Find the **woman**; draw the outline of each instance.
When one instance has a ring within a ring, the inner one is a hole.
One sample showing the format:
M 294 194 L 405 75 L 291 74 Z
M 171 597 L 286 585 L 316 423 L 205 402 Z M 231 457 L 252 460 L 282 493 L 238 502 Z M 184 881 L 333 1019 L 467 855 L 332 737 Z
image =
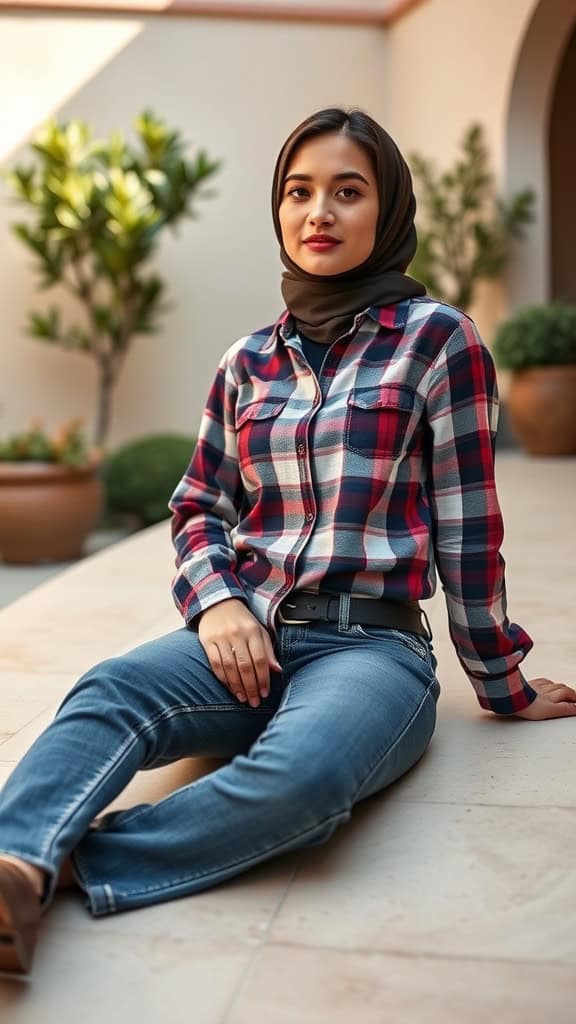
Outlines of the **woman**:
M 416 250 L 415 203 L 408 168 L 392 139 L 367 114 L 330 109 L 311 116 L 292 133 L 280 152 L 273 182 L 273 215 L 285 268 L 282 289 L 287 309 L 275 324 L 235 343 L 220 360 L 192 460 L 170 502 L 177 569 L 172 589 L 186 626 L 88 670 L 65 699 L 55 719 L 13 772 L 0 799 L 0 961 L 5 970 L 24 971 L 30 967 L 39 916 L 50 904 L 65 860 L 95 917 L 188 895 L 216 884 L 280 852 L 324 842 L 351 814 L 352 805 L 394 782 L 423 756 L 434 730 L 439 689 L 431 637 L 418 602 L 434 593 L 436 563 L 446 594 L 452 639 L 482 707 L 499 714 L 539 719 L 576 714 L 576 690 L 544 679 L 526 681 L 518 668 L 533 641 L 506 617 L 501 518 L 494 485 L 493 451 L 498 406 L 493 363 L 471 320 L 460 311 L 426 297 L 424 288 L 404 273 Z M 154 804 L 97 816 L 138 771 L 193 754 L 230 758 L 225 766 Z

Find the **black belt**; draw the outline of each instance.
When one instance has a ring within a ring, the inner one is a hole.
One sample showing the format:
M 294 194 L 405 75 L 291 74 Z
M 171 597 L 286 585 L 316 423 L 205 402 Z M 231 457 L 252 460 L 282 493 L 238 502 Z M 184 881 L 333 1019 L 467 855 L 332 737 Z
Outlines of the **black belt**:
M 425 628 L 421 618 L 423 611 L 416 601 L 404 603 L 372 598 L 358 598 L 350 597 L 349 622 L 358 624 L 385 627 L 409 631 L 430 638 L 430 631 Z M 347 595 L 342 594 L 334 595 L 326 593 L 309 593 L 305 591 L 295 591 L 286 596 L 279 606 L 284 620 L 296 619 L 319 620 L 331 622 L 339 622 L 341 611 L 341 599 Z

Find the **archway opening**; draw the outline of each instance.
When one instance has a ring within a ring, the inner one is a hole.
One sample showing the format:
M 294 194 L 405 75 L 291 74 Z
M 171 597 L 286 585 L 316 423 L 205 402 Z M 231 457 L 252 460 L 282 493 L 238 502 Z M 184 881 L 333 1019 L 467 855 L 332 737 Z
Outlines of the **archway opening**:
M 534 302 L 544 302 L 566 291 L 567 260 L 566 253 L 570 234 L 574 237 L 576 209 L 568 222 L 567 210 L 562 198 L 570 188 L 565 175 L 573 168 L 575 115 L 570 109 L 570 96 L 574 96 L 576 76 L 574 70 L 576 12 L 573 0 L 541 0 L 535 7 L 520 46 L 511 82 L 506 135 L 506 191 L 510 195 L 529 185 L 536 194 L 536 219 L 528 230 L 525 242 L 519 245 L 508 275 L 509 300 L 511 308 Z M 572 282 L 569 293 L 574 301 L 576 284 Z M 576 203 L 576 197 L 570 196 L 570 203 Z
M 550 298 L 576 304 L 576 189 L 574 181 L 576 162 L 576 29 L 571 34 L 560 66 L 554 90 L 550 118 L 548 145 L 550 198 L 549 205 L 550 229 Z

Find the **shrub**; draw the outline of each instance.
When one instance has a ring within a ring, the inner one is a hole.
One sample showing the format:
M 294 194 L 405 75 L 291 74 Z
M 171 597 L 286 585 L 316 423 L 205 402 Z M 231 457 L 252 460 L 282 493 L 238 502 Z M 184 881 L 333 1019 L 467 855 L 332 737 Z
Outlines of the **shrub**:
M 128 517 L 135 520 L 143 527 L 155 524 L 169 517 L 168 502 L 176 486 L 186 470 L 197 442 L 195 437 L 172 434 L 160 434 L 141 438 L 122 446 L 106 458 L 103 467 L 103 479 L 107 502 L 107 514 L 109 519 Z
M 518 370 L 539 366 L 576 365 L 576 307 L 558 302 L 548 304 L 524 306 L 500 325 L 494 338 L 492 348 L 496 363 L 501 369 Z

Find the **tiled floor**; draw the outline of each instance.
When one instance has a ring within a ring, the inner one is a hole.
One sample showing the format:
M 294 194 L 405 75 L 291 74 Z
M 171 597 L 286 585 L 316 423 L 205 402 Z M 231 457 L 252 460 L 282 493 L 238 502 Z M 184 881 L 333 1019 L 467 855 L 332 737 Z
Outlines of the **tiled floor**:
M 36 565 L 11 565 L 4 563 L 0 560 L 0 609 L 75 563 L 55 563 Z M 85 557 L 88 557 L 109 545 L 117 542 L 128 535 L 130 531 L 122 529 L 107 529 L 105 530 L 95 530 L 87 539 L 85 545 Z
M 394 786 L 356 808 L 352 818 L 326 845 L 276 859 L 210 891 L 153 908 L 92 921 L 76 895 L 60 896 L 44 922 L 31 982 L 0 981 L 0 1018 L 8 1024 L 61 1024 L 80 1016 L 84 1024 L 124 1022 L 186 1024 L 538 1024 L 574 1024 L 576 994 L 576 794 L 574 784 L 576 718 L 538 722 L 498 718 L 481 710 L 450 646 L 441 590 L 429 607 L 442 686 L 437 732 L 424 759 Z M 181 624 L 168 593 L 174 558 L 165 523 L 71 567 L 0 612 L 0 782 L 52 715 L 54 706 L 77 676 L 93 662 Z M 536 646 L 524 665 L 529 677 L 544 675 L 576 684 L 575 565 L 576 459 L 529 460 L 515 453 L 502 453 L 498 461 L 499 493 L 505 516 L 509 615 L 531 632 Z M 122 805 L 157 798 L 215 764 L 187 761 L 137 776 L 116 803 Z

